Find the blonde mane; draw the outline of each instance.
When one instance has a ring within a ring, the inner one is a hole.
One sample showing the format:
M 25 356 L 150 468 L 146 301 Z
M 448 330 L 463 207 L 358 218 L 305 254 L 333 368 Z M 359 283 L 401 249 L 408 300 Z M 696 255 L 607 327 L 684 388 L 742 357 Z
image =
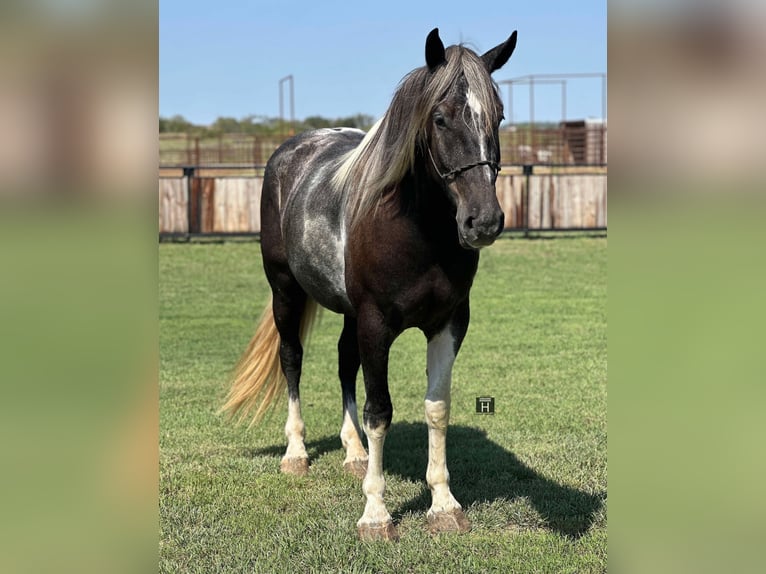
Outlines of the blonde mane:
M 386 113 L 370 130 L 358 146 L 340 158 L 332 183 L 346 199 L 346 218 L 350 228 L 355 227 L 365 216 L 373 211 L 382 199 L 392 192 L 413 167 L 417 148 L 425 149 L 427 128 L 432 112 L 447 96 L 451 88 L 462 76 L 484 111 L 485 128 L 491 133 L 498 121 L 501 108 L 496 87 L 482 59 L 468 48 L 459 45 L 447 48 L 445 63 L 432 72 L 426 67 L 415 69 L 402 80 Z

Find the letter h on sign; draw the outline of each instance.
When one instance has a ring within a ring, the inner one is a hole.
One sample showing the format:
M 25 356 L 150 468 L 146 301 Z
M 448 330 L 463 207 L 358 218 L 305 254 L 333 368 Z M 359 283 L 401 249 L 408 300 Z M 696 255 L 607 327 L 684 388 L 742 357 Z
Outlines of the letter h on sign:
M 476 397 L 476 410 L 477 414 L 494 414 L 494 397 Z

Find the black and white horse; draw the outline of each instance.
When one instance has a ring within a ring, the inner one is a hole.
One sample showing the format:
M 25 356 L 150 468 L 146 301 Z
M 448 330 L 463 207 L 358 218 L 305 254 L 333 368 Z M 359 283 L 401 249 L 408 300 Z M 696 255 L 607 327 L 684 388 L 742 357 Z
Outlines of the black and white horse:
M 471 528 L 449 487 L 445 445 L 450 408 L 451 369 L 469 324 L 469 295 L 479 258 L 479 249 L 493 243 L 505 224 L 496 196 L 495 183 L 500 163 L 498 131 L 503 107 L 490 74 L 504 65 L 514 51 L 517 34 L 480 56 L 464 46 L 444 47 L 436 28 L 426 37 L 426 65 L 411 72 L 402 80 L 384 117 L 366 134 L 354 129 L 323 129 L 300 134 L 283 144 L 271 157 L 265 170 L 261 208 L 261 243 L 264 267 L 273 297 L 241 361 L 224 410 L 244 416 L 256 409 L 254 423 L 286 386 L 288 391 L 287 450 L 280 465 L 283 472 L 303 474 L 309 471 L 299 393 L 304 338 L 318 305 L 344 315 L 344 326 L 338 345 L 344 412 L 340 436 L 346 452 L 344 468 L 362 477 L 367 503 L 357 526 L 361 539 L 397 539 L 396 530 L 384 503 L 383 444 L 393 413 L 387 378 L 389 351 L 394 339 L 407 328 L 418 327 L 427 337 L 427 388 L 424 405 L 430 445 L 426 478 L 433 497 L 428 516 L 431 531 L 465 531 Z M 356 404 L 356 377 L 361 363 L 366 393 L 363 417 L 370 457 L 362 444 Z

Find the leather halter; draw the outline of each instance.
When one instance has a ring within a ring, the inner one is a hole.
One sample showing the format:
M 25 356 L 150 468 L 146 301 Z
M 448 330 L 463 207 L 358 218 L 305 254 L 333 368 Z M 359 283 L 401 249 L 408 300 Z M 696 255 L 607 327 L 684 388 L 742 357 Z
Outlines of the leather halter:
M 475 167 L 486 165 L 491 167 L 496 174 L 500 171 L 500 167 L 496 162 L 488 160 L 484 160 L 462 166 L 451 170 L 445 173 L 442 173 L 437 166 L 434 159 L 429 146 L 428 147 L 428 153 L 434 167 L 438 175 L 445 181 L 453 179 L 458 175 Z

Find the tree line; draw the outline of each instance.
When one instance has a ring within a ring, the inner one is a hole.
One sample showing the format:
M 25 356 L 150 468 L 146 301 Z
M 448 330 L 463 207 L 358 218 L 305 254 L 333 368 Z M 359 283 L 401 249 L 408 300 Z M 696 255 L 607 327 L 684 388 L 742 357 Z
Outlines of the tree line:
M 266 136 L 283 135 L 289 132 L 296 133 L 312 129 L 335 127 L 348 127 L 361 129 L 366 131 L 374 124 L 375 118 L 366 114 L 358 114 L 351 116 L 331 119 L 318 116 L 311 116 L 293 123 L 279 118 L 251 115 L 238 119 L 231 117 L 219 117 L 211 125 L 201 125 L 192 123 L 181 115 L 175 115 L 169 118 L 159 117 L 159 133 L 182 133 L 202 137 L 216 137 L 221 135 L 234 133 L 259 136 Z

